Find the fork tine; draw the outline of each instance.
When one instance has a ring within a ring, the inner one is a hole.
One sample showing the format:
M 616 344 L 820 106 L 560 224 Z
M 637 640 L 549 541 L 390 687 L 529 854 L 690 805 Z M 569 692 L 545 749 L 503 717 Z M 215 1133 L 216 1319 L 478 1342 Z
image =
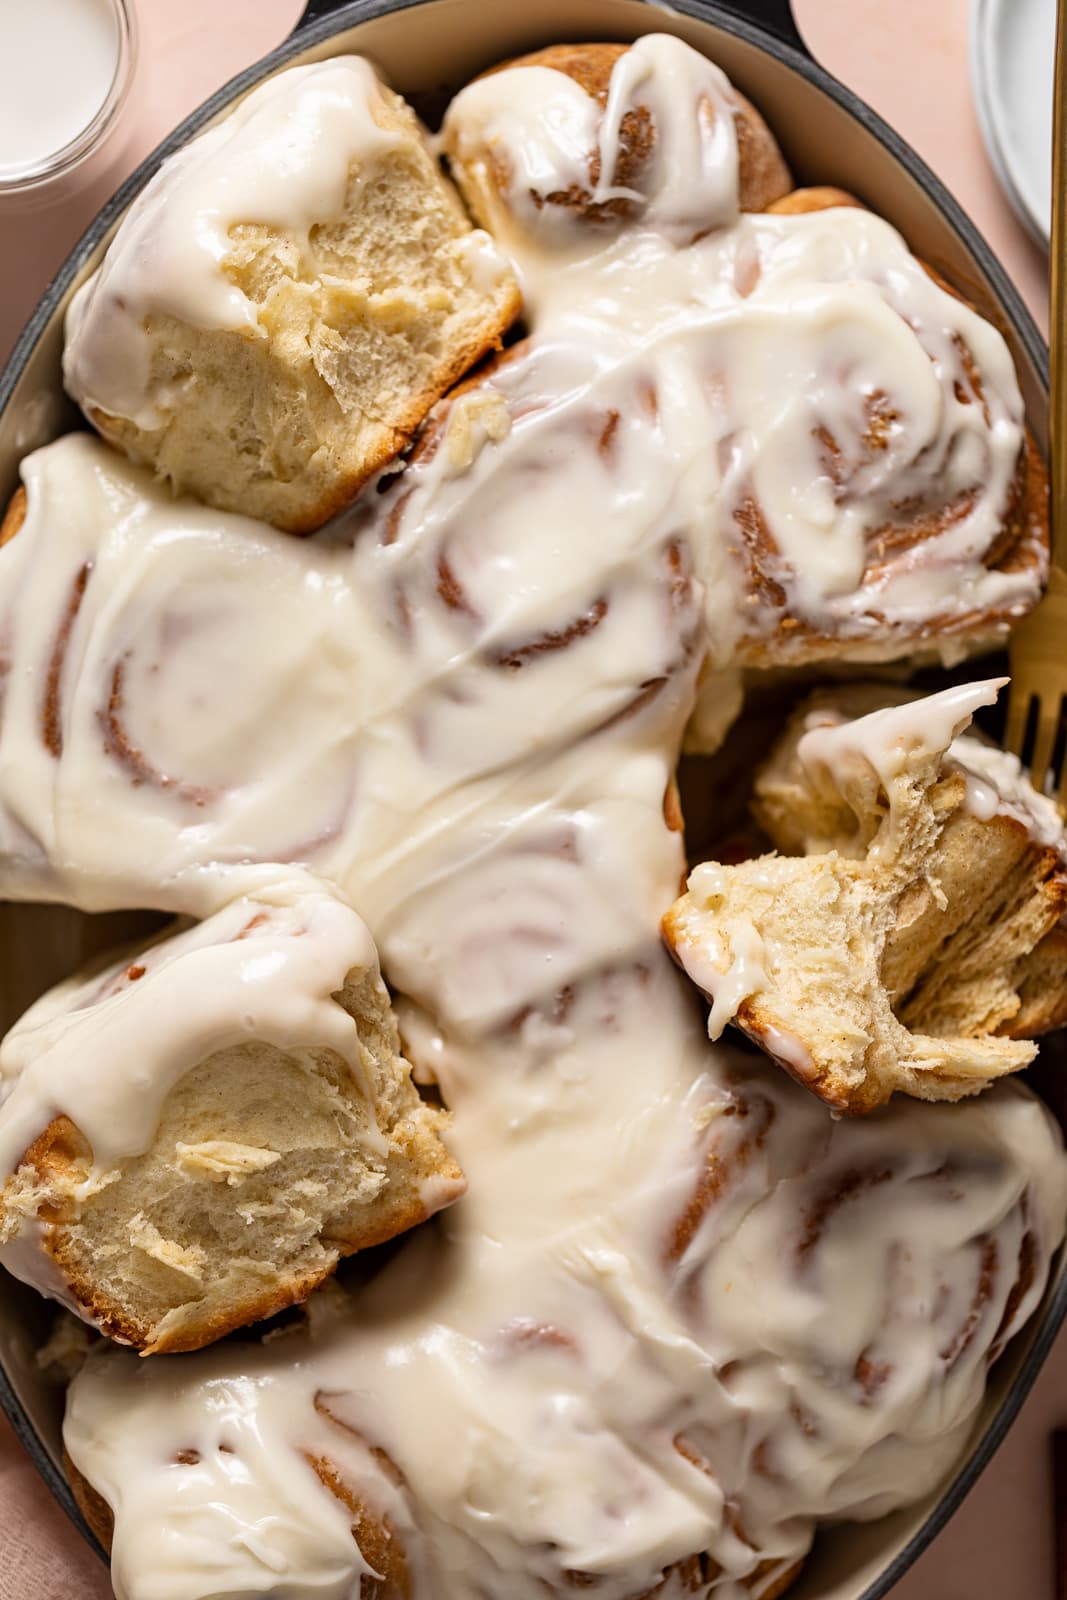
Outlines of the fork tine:
M 1028 692 L 1022 692 L 1018 684 L 1014 682 L 1010 686 L 1004 742 L 1006 749 L 1022 758 L 1028 717 L 1032 695 Z
M 1059 726 L 1061 701 L 1044 697 L 1038 699 L 1038 723 L 1031 766 L 1031 780 L 1038 791 L 1043 791 L 1052 758 L 1053 750 Z

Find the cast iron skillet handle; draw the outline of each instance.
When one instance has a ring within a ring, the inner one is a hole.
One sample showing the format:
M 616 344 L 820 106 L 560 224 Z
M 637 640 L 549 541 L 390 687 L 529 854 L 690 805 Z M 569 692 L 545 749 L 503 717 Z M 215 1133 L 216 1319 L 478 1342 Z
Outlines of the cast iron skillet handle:
M 797 50 L 810 59 L 810 53 L 798 30 L 793 13 L 792 0 L 718 0 L 721 8 L 752 24 L 761 31 L 774 37 Z
M 761 31 L 811 57 L 797 28 L 793 14 L 791 0 L 717 0 L 721 9 L 751 23 Z M 295 32 L 341 9 L 349 0 L 308 0 Z

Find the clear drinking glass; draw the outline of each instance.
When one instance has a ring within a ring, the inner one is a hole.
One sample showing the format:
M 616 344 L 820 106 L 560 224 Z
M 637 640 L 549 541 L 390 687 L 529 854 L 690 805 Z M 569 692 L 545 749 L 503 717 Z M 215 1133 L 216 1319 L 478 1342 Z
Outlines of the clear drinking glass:
M 4 162 L 5 153 L 0 138 L 0 198 L 40 189 L 67 174 L 100 149 L 113 134 L 128 100 L 136 66 L 138 39 L 136 15 L 132 0 L 93 0 L 110 10 L 114 22 L 117 48 L 113 75 L 101 102 L 89 121 L 56 148 L 20 162 Z M 5 4 L 34 5 L 37 0 L 4 0 Z M 5 6 L 0 5 L 0 18 Z

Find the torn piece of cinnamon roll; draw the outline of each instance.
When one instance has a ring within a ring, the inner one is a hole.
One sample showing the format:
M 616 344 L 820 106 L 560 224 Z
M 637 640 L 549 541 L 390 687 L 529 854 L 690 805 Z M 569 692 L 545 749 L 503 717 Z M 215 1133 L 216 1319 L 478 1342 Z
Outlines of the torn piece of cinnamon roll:
M 799 712 L 756 783 L 754 812 L 780 852 L 728 867 L 709 862 L 693 870 L 686 893 L 664 918 L 664 934 L 681 965 L 710 998 L 712 1037 L 732 1020 L 792 1074 L 838 1110 L 861 1113 L 885 1102 L 896 1089 L 923 1099 L 958 1100 L 1034 1059 L 1032 1036 L 1060 1023 L 1067 1005 L 1067 970 L 1059 925 L 1067 900 L 1062 824 L 1054 806 L 1034 791 L 1013 759 L 972 737 L 958 737 L 979 705 L 992 703 L 999 685 L 992 681 L 869 712 L 876 689 L 829 694 Z
M 60 985 L 37 1002 L 0 1045 L 0 1170 L 0 1261 L 113 1337 L 148 1353 L 193 1349 L 304 1298 L 346 1255 L 386 1240 L 420 1222 L 463 1192 L 463 1175 L 441 1140 L 448 1118 L 422 1101 L 411 1081 L 370 934 L 340 895 L 304 874 L 265 870 L 258 884 L 198 926 L 181 930 Z
M 284 530 L 303 533 L 318 527 L 351 500 L 363 483 L 401 450 L 436 399 L 487 351 L 495 348 L 520 308 L 519 290 L 505 259 L 488 236 L 470 226 L 454 190 L 438 168 L 416 116 L 361 57 L 349 55 L 284 71 L 256 88 L 230 114 L 165 161 L 125 215 L 98 271 L 79 289 L 67 317 L 64 377 L 69 392 L 104 436 L 165 482 L 222 509 L 258 516 Z

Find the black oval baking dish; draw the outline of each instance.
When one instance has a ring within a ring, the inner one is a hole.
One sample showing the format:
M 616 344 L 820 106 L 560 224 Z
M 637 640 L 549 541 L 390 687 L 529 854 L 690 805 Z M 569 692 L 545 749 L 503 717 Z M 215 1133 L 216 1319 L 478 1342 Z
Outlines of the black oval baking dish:
M 45 291 L 0 377 L 0 494 L 5 500 L 16 484 L 19 458 L 77 421 L 60 383 L 62 320 L 71 293 L 96 263 L 127 206 L 164 159 L 269 74 L 297 62 L 355 50 L 367 54 L 431 122 L 451 91 L 492 62 L 555 42 L 598 38 L 627 40 L 650 30 L 675 33 L 714 59 L 765 114 L 800 181 L 839 185 L 854 192 L 899 228 L 914 250 L 957 286 L 1003 331 L 1016 361 L 1032 431 L 1039 441 L 1047 436 L 1047 349 L 1020 298 L 977 230 L 927 166 L 873 111 L 817 64 L 806 51 L 786 0 L 675 0 L 671 9 L 650 0 L 529 0 L 520 8 L 480 0 L 311 0 L 299 24 L 285 43 L 209 98 L 156 149 L 101 211 Z M 994 1454 L 1035 1379 L 1067 1310 L 1067 1272 L 1061 1256 L 1040 1310 L 995 1368 L 967 1457 L 927 1502 L 874 1524 L 841 1527 L 819 1541 L 790 1600 L 876 1600 L 885 1595 L 944 1525 Z M 8 1278 L 0 1311 L 0 1404 L 53 1493 L 92 1544 L 61 1469 L 61 1397 L 36 1368 L 33 1356 L 51 1314 L 30 1290 Z M 87 952 L 114 939 L 115 918 L 90 918 L 59 908 L 0 905 L 0 1025 L 6 1028 L 44 985 L 66 975 Z M 1062 1121 L 1067 1120 L 1067 1100 L 1056 1105 L 1051 1072 L 1036 1080 Z

